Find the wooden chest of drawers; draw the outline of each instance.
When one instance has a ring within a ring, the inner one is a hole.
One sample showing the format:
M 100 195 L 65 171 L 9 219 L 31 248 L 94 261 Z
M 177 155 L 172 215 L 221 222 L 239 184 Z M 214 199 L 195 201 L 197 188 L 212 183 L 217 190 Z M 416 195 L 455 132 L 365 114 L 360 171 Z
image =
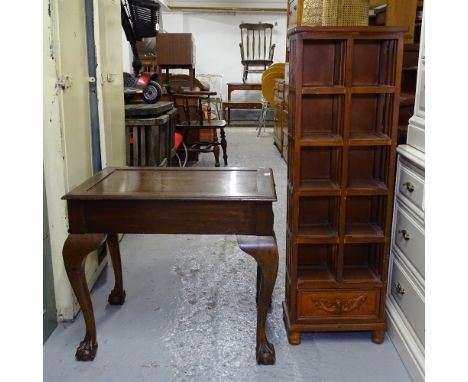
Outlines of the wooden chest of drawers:
M 425 263 L 424 196 L 425 178 L 424 153 L 407 145 L 400 145 L 398 149 L 398 158 L 395 201 L 393 219 L 393 230 L 391 247 L 390 272 L 390 279 L 388 288 L 387 305 L 388 332 L 392 340 L 414 381 L 420 382 L 424 381 L 425 314 Z

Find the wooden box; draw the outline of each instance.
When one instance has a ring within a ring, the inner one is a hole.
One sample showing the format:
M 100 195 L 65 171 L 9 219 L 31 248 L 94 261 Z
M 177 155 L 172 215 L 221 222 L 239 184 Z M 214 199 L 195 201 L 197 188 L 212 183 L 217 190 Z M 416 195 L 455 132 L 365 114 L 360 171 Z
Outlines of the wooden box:
M 193 37 L 191 33 L 159 33 L 156 38 L 156 57 L 158 65 L 162 67 L 176 67 L 195 66 L 195 46 L 193 41 Z

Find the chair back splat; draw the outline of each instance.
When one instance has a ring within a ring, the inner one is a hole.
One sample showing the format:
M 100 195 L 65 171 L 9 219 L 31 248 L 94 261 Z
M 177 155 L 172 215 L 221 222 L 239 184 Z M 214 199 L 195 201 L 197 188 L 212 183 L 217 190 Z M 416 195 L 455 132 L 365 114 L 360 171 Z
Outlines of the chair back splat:
M 243 82 L 245 83 L 247 79 L 248 73 L 261 73 L 269 66 L 273 63 L 273 60 L 275 45 L 272 40 L 273 28 L 273 24 L 265 23 L 252 24 L 250 23 L 243 23 L 239 25 L 241 33 L 241 40 L 240 44 L 241 62 L 244 67 L 243 74 Z

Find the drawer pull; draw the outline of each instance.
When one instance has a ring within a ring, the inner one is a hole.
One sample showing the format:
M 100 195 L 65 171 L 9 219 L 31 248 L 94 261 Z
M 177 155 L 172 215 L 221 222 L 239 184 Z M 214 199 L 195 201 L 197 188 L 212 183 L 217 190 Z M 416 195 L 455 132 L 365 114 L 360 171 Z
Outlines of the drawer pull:
M 406 241 L 410 240 L 411 236 L 407 230 L 404 229 L 397 232 L 400 233 L 405 241 Z
M 406 292 L 404 288 L 402 287 L 400 283 L 394 283 L 394 287 L 397 293 L 401 295 L 404 295 Z
M 413 184 L 410 182 L 406 182 L 402 184 L 404 185 L 402 186 L 405 186 L 408 192 L 409 191 L 411 193 L 413 192 L 415 188 Z

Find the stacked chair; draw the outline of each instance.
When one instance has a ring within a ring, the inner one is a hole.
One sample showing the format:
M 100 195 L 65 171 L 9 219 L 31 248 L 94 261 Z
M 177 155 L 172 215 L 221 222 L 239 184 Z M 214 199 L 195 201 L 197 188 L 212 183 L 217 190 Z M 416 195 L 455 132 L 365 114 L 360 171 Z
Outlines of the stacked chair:
M 265 131 L 266 127 L 266 117 L 268 110 L 271 110 L 274 103 L 275 83 L 275 79 L 284 79 L 285 69 L 285 63 L 275 63 L 269 67 L 263 72 L 261 81 L 262 87 L 262 107 L 258 124 L 257 129 L 257 137 L 260 135 L 262 127 Z

